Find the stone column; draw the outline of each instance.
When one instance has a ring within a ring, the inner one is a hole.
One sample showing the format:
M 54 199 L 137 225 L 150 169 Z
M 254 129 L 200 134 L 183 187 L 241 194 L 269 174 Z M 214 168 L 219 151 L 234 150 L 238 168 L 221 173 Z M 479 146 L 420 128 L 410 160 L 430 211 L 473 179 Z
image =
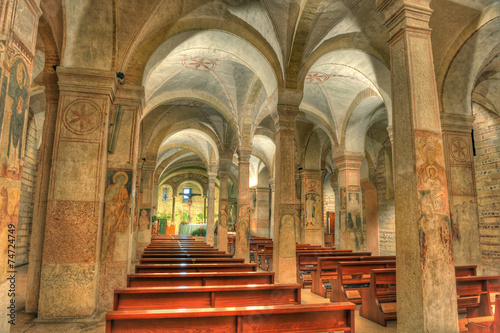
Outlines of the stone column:
M 339 231 L 340 249 L 351 249 L 357 251 L 362 251 L 364 242 L 363 238 L 362 223 L 362 196 L 360 184 L 360 168 L 365 155 L 338 151 L 334 153 L 334 160 L 339 171 L 338 179 L 339 187 L 339 211 L 340 215 L 339 222 Z
M 37 173 L 37 180 L 35 194 L 30 250 L 27 283 L 25 311 L 29 313 L 36 313 L 38 310 L 38 306 L 40 287 L 40 279 L 43 249 L 43 244 L 45 229 L 45 223 L 47 211 L 47 200 L 49 188 L 50 172 L 52 165 L 52 156 L 59 98 L 59 88 L 57 84 L 57 76 L 54 70 L 52 69 L 45 69 L 44 75 L 46 103 L 45 114 L 40 151 Z
M 210 245 L 214 246 L 215 239 L 214 238 L 215 223 L 214 219 L 215 205 L 215 181 L 217 176 L 217 172 L 208 172 L 208 208 L 207 227 L 206 242 Z
M 271 198 L 271 204 L 270 208 L 271 214 L 270 213 L 269 232 L 269 238 L 273 239 L 274 235 L 274 229 L 275 213 L 274 208 L 275 210 L 275 183 L 274 179 L 270 179 L 269 182 Z
M 430 0 L 399 1 L 377 0 L 378 10 L 384 13 L 390 36 L 392 86 L 394 147 L 395 203 L 398 294 L 397 292 L 398 332 L 458 332 L 458 320 L 455 276 L 448 202 L 448 195 L 439 106 L 432 52 L 431 33 L 428 23 L 432 12 L 429 6 Z
M 335 218 L 335 230 L 333 231 L 334 235 L 334 245 L 336 248 L 340 248 L 340 203 L 339 186 L 338 181 L 335 181 L 332 185 L 333 191 L 334 189 L 335 199 L 335 213 L 336 211 Z
M 107 189 L 107 158 L 109 111 L 116 89 L 116 73 L 85 69 L 73 69 L 58 67 L 60 95 L 55 134 L 47 207 L 47 213 L 41 275 L 38 318 L 89 317 L 95 313 L 98 303 L 99 269 L 100 260 L 108 255 L 113 258 L 116 245 L 129 230 L 130 176 L 124 172 L 112 176 Z M 104 208 L 104 202 L 111 194 L 116 195 L 118 199 L 113 206 L 123 211 L 122 215 L 103 227 L 103 218 L 107 212 Z M 101 238 L 108 241 L 105 246 L 101 246 Z
M 255 210 L 256 222 L 256 235 L 262 237 L 269 237 L 269 187 L 256 187 L 256 206 Z
M 220 183 L 219 190 L 219 220 L 217 238 L 218 236 L 218 250 L 227 252 L 228 248 L 227 230 L 228 214 L 228 177 L 229 173 L 228 169 L 219 170 Z M 224 164 L 221 160 L 220 164 L 222 168 Z
M 278 114 L 275 118 L 276 133 L 275 176 L 276 187 L 275 194 L 275 215 L 273 257 L 273 267 L 277 283 L 296 283 L 296 250 L 295 219 L 296 213 L 295 200 L 296 194 L 294 148 L 294 142 L 295 120 L 298 110 L 298 106 L 293 105 L 282 105 L 278 104 Z
M 371 255 L 380 255 L 379 234 L 378 204 L 378 198 L 377 189 L 371 181 L 367 178 L 361 180 L 361 186 L 364 192 L 366 215 L 366 233 L 367 237 L 366 244 L 367 245 L 366 250 L 373 253 Z
M 443 114 L 442 119 L 442 124 L 444 147 L 444 153 L 446 164 L 446 174 L 448 181 L 449 204 L 451 216 L 451 227 L 455 265 L 481 265 L 481 260 L 480 240 L 479 231 L 479 221 L 477 209 L 477 194 L 474 170 L 474 161 L 472 149 L 472 140 L 471 131 L 474 117 L 461 115 Z
M 303 242 L 307 244 L 316 245 L 324 245 L 324 239 L 323 215 L 322 184 L 322 170 L 301 170 L 301 175 L 302 189 L 301 198 L 303 209 L 302 213 L 303 219 L 304 238 Z
M 296 191 L 295 192 L 295 243 L 305 243 L 305 227 L 304 216 L 305 218 L 304 209 L 304 205 L 302 201 L 302 195 L 304 192 L 303 184 L 302 175 L 301 171 L 296 170 L 295 175 L 294 182 Z
M 172 225 L 175 225 L 175 211 L 176 199 L 175 192 L 173 192 L 172 195 L 172 213 L 171 211 L 172 217 L 172 222 L 171 220 Z
M 123 230 L 115 235 L 107 229 L 115 223 L 113 214 L 104 214 L 102 248 L 108 252 L 101 254 L 101 261 L 99 287 L 99 309 L 112 310 L 114 290 L 126 287 L 126 278 L 133 255 L 134 232 L 137 232 L 137 246 L 142 249 L 150 240 L 150 217 L 152 212 L 148 210 L 140 210 L 136 216 L 136 195 L 138 149 L 140 118 L 144 103 L 144 88 L 140 86 L 123 85 L 118 88 L 111 112 L 110 127 L 111 135 L 110 146 L 108 153 L 107 178 L 105 199 L 105 212 L 115 207 L 116 201 L 110 194 L 114 187 L 113 179 L 117 179 L 123 174 L 129 179 L 125 186 L 129 194 L 129 200 L 125 209 L 126 221 L 121 221 Z M 114 246 L 113 253 L 109 250 Z M 113 237 L 115 237 L 113 246 Z
M 244 258 L 246 263 L 250 263 L 249 246 L 250 200 L 249 183 L 249 160 L 252 152 L 252 148 L 246 147 L 240 147 L 238 151 L 239 159 L 238 190 L 238 203 L 237 201 L 238 208 L 237 212 L 238 212 L 236 232 L 236 248 L 235 257 L 240 258 Z

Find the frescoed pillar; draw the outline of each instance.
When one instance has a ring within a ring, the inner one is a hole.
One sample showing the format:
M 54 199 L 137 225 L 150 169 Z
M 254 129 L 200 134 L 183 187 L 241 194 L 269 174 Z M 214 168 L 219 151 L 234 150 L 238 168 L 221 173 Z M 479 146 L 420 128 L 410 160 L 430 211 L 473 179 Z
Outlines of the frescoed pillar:
M 249 179 L 249 160 L 252 152 L 252 148 L 246 147 L 240 147 L 238 151 L 239 161 L 238 192 L 238 203 L 237 201 L 238 211 L 236 233 L 236 242 L 235 246 L 236 248 L 235 257 L 240 258 L 244 258 L 246 263 L 250 262 L 249 246 L 250 202 Z
M 257 229 L 256 202 L 257 200 L 256 187 L 251 187 L 250 189 L 249 187 L 250 205 L 251 210 L 250 219 L 250 235 L 257 235 Z
M 377 189 L 373 183 L 367 178 L 361 180 L 361 188 L 362 186 L 365 201 L 366 233 L 367 237 L 366 242 L 366 251 L 373 253 L 371 254 L 376 256 L 380 255 L 379 232 L 378 205 L 378 194 Z
M 304 231 L 304 243 L 314 245 L 323 245 L 324 241 L 323 213 L 322 186 L 322 174 L 321 170 L 301 170 L 301 176 L 302 188 L 301 199 L 303 207 L 302 218 L 303 223 L 302 228 Z
M 396 1 L 378 0 L 377 7 L 385 16 L 385 24 L 389 29 L 390 34 L 391 74 L 393 115 L 396 241 L 397 275 L 398 292 L 397 297 L 398 332 L 459 332 L 454 262 L 452 250 L 452 232 L 449 209 L 448 190 L 438 97 L 432 51 L 431 34 L 429 23 L 432 12 L 429 6 L 430 0 L 400 0 Z
M 214 217 L 215 211 L 215 184 L 217 173 L 215 172 L 208 172 L 208 209 L 207 226 L 206 241 L 208 244 L 213 246 L 215 243 L 214 235 L 215 225 L 215 221 Z
M 136 203 L 136 190 L 138 174 L 137 169 L 140 116 L 143 107 L 144 87 L 125 85 L 118 88 L 110 114 L 110 133 L 109 138 L 106 188 L 104 201 L 105 207 L 103 226 L 99 288 L 99 309 L 111 310 L 113 305 L 114 290 L 126 287 L 126 276 L 130 269 L 131 260 L 135 259 L 134 244 L 136 244 L 135 251 L 140 252 L 149 244 L 151 237 L 151 230 L 150 226 L 151 212 L 150 208 L 137 210 Z M 114 190 L 114 180 L 119 179 L 121 175 L 125 175 L 128 180 L 124 185 L 127 190 L 128 204 L 124 194 L 118 194 L 118 199 Z M 114 211 L 120 197 L 122 201 L 120 216 Z M 120 227 L 113 230 L 118 223 Z
M 350 249 L 356 251 L 362 251 L 364 242 L 363 238 L 362 213 L 362 197 L 360 181 L 360 168 L 365 155 L 361 154 L 337 151 L 334 154 L 334 158 L 338 171 L 339 197 L 339 213 L 340 217 L 339 222 L 339 249 Z
M 130 204 L 132 171 L 107 172 L 107 159 L 109 115 L 117 84 L 115 72 L 57 67 L 59 82 L 60 94 L 50 176 L 50 185 L 47 204 L 47 213 L 40 286 L 38 318 L 85 317 L 92 316 L 98 306 L 99 265 L 103 258 L 114 258 L 117 245 L 123 237 L 127 242 L 126 236 L 130 223 Z M 102 247 L 101 239 L 107 237 L 107 245 Z M 102 224 L 105 219 L 110 223 Z
M 0 263 L 0 311 L 0 332 L 10 332 L 11 302 L 14 298 L 8 296 L 12 280 L 7 280 L 13 273 L 16 263 L 15 257 L 20 198 L 21 194 L 21 180 L 26 142 L 29 109 L 29 99 L 39 19 L 41 12 L 36 2 L 22 0 L 18 1 L 3 1 L 0 5 L 0 66 L 0 251 L 2 259 Z
M 460 115 L 442 114 L 442 125 L 448 187 L 449 201 L 453 247 L 453 254 L 456 265 L 478 265 L 478 272 L 481 272 L 481 256 L 479 226 L 479 220 L 477 208 L 477 193 L 474 169 L 474 160 L 472 148 L 472 138 L 471 131 L 474 117 Z
M 278 283 L 292 283 L 296 282 L 296 242 L 295 227 L 296 211 L 295 200 L 296 194 L 294 148 L 294 142 L 295 120 L 298 110 L 298 106 L 292 105 L 278 105 L 278 114 L 274 120 L 276 129 L 275 138 L 276 145 L 275 166 L 275 219 L 273 244 L 273 269 Z
M 140 185 L 137 200 L 137 207 L 135 211 L 136 216 L 133 229 L 134 248 L 132 250 L 134 254 L 133 259 L 134 261 L 138 261 L 142 255 L 144 249 L 148 246 L 151 241 L 151 228 L 147 229 L 144 228 L 145 218 L 148 217 L 150 221 L 153 214 L 153 206 L 157 206 L 158 202 L 156 193 L 156 201 L 154 201 L 155 195 L 153 194 L 159 190 L 155 187 L 154 180 L 155 163 L 147 161 L 143 164 L 140 160 L 138 163 L 142 165 L 140 172 L 138 174 Z M 141 217 L 142 219 L 142 229 L 138 228 L 141 224 Z

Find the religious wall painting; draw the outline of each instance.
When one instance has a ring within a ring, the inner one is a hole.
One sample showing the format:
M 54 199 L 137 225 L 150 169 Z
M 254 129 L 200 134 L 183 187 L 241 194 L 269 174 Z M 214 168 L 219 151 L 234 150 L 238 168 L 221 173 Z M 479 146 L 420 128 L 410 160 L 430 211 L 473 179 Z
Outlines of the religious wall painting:
M 29 91 L 30 79 L 27 65 L 22 58 L 17 57 L 12 64 L 10 78 L 8 84 L 6 78 L 3 78 L 0 105 L 3 105 L 4 118 L 3 125 L 6 137 L 7 151 L 6 156 L 1 165 L 1 176 L 16 180 L 19 180 L 21 176 L 23 151 L 24 146 L 23 137 L 26 125 L 27 109 L 29 105 Z
M 307 193 L 305 199 L 305 219 L 306 225 L 305 223 L 306 228 L 311 227 L 317 226 L 321 226 L 322 220 L 322 206 L 321 195 L 317 193 Z
M 2 254 L 2 258 L 7 258 L 8 243 L 8 239 L 9 229 L 12 230 L 9 225 L 13 224 L 17 226 L 18 218 L 20 195 L 20 189 L 10 189 L 4 186 L 0 186 L 0 248 L 3 252 Z M 0 272 L 5 272 L 6 270 L 7 260 L 4 260 L 0 265 Z M 16 235 L 14 232 L 14 236 Z
M 423 266 L 430 265 L 434 265 L 437 267 L 446 260 L 453 265 L 452 241 L 451 231 L 451 222 L 447 214 L 441 214 L 435 211 L 434 204 L 434 199 L 430 190 L 419 190 L 419 201 L 420 217 L 419 221 L 421 254 Z
M 444 166 L 444 159 L 442 145 L 442 141 L 439 137 L 432 133 L 418 132 L 417 143 L 417 185 L 419 191 L 429 191 L 432 201 L 432 206 L 435 212 L 439 214 L 449 214 L 446 178 L 446 172 Z
M 339 188 L 339 196 L 340 210 L 346 210 L 347 208 L 347 196 L 346 187 L 343 186 Z
M 228 214 L 227 201 L 220 201 L 219 214 L 219 224 L 221 227 L 222 228 L 227 228 L 227 222 Z
M 151 222 L 150 213 L 151 209 L 140 209 L 138 227 L 139 225 L 139 231 L 145 231 L 149 229 L 150 227 L 150 220 Z
M 108 170 L 107 183 L 104 200 L 105 206 L 105 213 L 103 225 L 103 232 L 101 256 L 101 260 L 112 259 L 116 240 L 117 233 L 126 232 L 130 218 L 130 201 L 132 171 L 112 170 Z
M 361 251 L 363 248 L 363 237 L 362 230 L 354 229 L 353 230 L 349 230 L 349 248 L 357 251 Z

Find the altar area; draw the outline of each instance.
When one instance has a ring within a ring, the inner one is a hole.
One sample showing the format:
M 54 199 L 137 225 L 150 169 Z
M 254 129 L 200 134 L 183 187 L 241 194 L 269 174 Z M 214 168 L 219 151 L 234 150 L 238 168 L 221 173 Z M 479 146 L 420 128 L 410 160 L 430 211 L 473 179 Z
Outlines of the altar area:
M 181 223 L 179 226 L 179 230 L 178 235 L 188 235 L 190 236 L 194 230 L 198 229 L 201 227 L 205 229 L 206 231 L 207 227 L 207 224 L 196 224 L 192 223 L 184 224 Z

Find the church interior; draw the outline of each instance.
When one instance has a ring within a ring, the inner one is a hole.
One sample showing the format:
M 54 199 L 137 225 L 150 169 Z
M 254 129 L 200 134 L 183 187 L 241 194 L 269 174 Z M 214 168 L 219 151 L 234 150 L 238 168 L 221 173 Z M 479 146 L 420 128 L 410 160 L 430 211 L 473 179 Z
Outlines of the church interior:
M 5 0 L 0 2 L 0 279 L 0 332 L 331 332 L 500 332 L 500 230 L 500 0 Z M 176 283 L 170 281 L 179 274 L 186 275 Z

